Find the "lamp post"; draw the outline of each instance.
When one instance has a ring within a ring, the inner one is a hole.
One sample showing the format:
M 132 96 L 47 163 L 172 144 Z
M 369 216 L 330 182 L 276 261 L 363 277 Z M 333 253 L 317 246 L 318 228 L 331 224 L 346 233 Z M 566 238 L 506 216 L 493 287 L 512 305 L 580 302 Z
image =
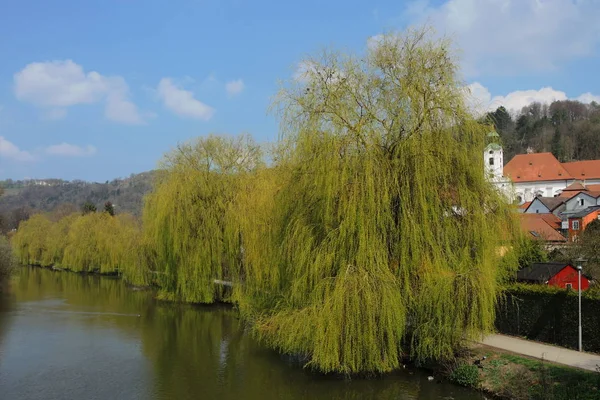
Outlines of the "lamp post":
M 580 352 L 584 351 L 583 350 L 582 345 L 582 317 L 581 304 L 582 294 L 581 285 L 582 265 L 586 260 L 580 257 L 576 260 L 577 264 L 578 278 L 578 347 Z

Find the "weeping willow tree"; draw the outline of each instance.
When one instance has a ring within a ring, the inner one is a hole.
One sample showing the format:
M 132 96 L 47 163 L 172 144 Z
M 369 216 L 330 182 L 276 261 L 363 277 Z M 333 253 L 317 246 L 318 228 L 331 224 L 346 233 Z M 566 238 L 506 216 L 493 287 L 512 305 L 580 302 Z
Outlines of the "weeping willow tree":
M 221 298 L 223 288 L 214 284 L 214 279 L 231 280 L 238 273 L 240 248 L 239 231 L 230 224 L 229 213 L 241 182 L 262 164 L 261 148 L 255 144 L 250 136 L 243 135 L 238 137 L 228 137 L 210 136 L 182 144 L 165 156 L 154 191 L 147 196 L 143 214 L 145 242 L 152 252 L 151 257 L 157 284 L 161 287 L 160 298 L 189 302 L 210 303 Z
M 74 214 L 58 217 L 38 214 L 21 223 L 11 242 L 19 261 L 24 264 L 61 267 L 76 271 L 124 274 L 130 281 L 140 284 L 145 283 L 139 271 L 143 270 L 143 255 L 141 245 L 141 226 L 133 216 L 125 214 L 112 216 L 107 213 L 90 213 L 84 215 Z
M 387 35 L 372 43 L 364 57 L 347 56 L 331 52 L 307 61 L 305 74 L 282 89 L 277 104 L 282 116 L 282 137 L 279 161 L 279 184 L 265 191 L 276 198 L 255 197 L 246 207 L 263 211 L 246 213 L 243 267 L 244 278 L 237 295 L 243 315 L 253 321 L 256 331 L 265 342 L 282 351 L 306 356 L 309 366 L 325 372 L 360 373 L 389 371 L 399 366 L 400 357 L 408 352 L 418 359 L 450 357 L 461 341 L 492 329 L 496 299 L 513 263 L 499 261 L 501 248 L 517 231 L 510 208 L 484 177 L 483 153 L 484 139 L 490 128 L 475 121 L 465 105 L 465 93 L 447 42 L 432 40 L 426 31 L 412 31 L 403 36 Z M 257 185 L 255 193 L 266 186 Z
M 70 214 L 58 219 L 57 221 L 51 223 L 47 232 L 44 233 L 45 235 L 46 248 L 42 256 L 41 265 L 44 266 L 53 266 L 61 267 L 62 265 L 64 255 L 64 251 L 67 244 L 67 239 L 71 226 L 79 216 L 78 214 Z
M 47 243 L 49 238 L 48 234 L 51 230 L 53 223 L 47 216 L 41 214 L 37 214 L 32 216 L 29 220 L 21 222 L 17 231 L 11 239 L 11 243 L 14 249 L 18 262 L 25 265 L 45 265 L 42 263 L 48 259 L 47 253 L 48 245 Z
M 125 214 L 112 216 L 108 213 L 89 213 L 75 217 L 69 227 L 62 259 L 59 264 L 74 271 L 95 272 L 106 274 L 121 274 L 125 271 L 128 276 L 137 277 L 136 273 L 139 269 L 141 227 L 133 216 Z

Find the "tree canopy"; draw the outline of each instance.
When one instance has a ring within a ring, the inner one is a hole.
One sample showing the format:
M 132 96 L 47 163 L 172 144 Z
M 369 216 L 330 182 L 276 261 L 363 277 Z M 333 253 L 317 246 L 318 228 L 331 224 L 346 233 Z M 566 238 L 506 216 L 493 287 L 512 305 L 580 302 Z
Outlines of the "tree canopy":
M 501 240 L 510 240 L 515 231 L 512 212 L 484 178 L 481 156 L 488 127 L 477 123 L 466 110 L 449 43 L 432 41 L 424 31 L 413 31 L 403 36 L 389 35 L 363 56 L 350 56 L 332 52 L 306 62 L 312 67 L 301 82 L 292 82 L 282 88 L 277 105 L 282 117 L 282 137 L 280 153 L 280 190 L 275 190 L 271 222 L 254 224 L 263 233 L 251 236 L 242 233 L 244 249 L 271 247 L 265 253 L 272 259 L 244 260 L 244 275 L 261 279 L 242 281 L 239 297 L 241 312 L 253 321 L 261 339 L 284 352 L 305 355 L 313 367 L 326 372 L 383 372 L 396 368 L 404 350 L 421 359 L 449 357 L 463 337 L 473 337 L 492 328 L 495 302 L 500 283 L 511 273 L 511 263 L 498 264 Z

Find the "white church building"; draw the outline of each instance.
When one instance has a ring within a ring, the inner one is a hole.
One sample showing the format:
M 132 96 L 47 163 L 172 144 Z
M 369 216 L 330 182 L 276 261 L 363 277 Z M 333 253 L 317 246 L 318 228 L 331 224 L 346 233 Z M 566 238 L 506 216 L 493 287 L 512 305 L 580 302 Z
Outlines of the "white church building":
M 497 133 L 493 132 L 488 135 L 488 144 L 484 152 L 484 161 L 489 179 L 510 198 L 515 200 L 520 204 L 532 201 L 536 196 L 551 197 L 558 196 L 568 186 L 576 182 L 580 182 L 584 185 L 591 185 L 600 184 L 600 160 L 592 160 L 560 163 L 552 153 L 536 153 L 518 154 L 504 166 L 503 161 L 503 150 L 499 142 L 499 137 Z

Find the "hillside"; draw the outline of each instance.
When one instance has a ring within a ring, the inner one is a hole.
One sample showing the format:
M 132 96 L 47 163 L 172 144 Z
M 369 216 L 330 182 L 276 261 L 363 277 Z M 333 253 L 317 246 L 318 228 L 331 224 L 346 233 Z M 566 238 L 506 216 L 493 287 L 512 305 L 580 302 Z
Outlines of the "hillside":
M 17 181 L 10 180 L 0 181 L 0 187 L 4 188 L 4 193 L 0 198 L 0 228 L 5 229 L 14 227 L 16 222 L 26 215 L 39 211 L 54 211 L 60 206 L 70 205 L 71 209 L 79 209 L 83 203 L 88 202 L 95 204 L 97 208 L 101 209 L 106 201 L 112 202 L 117 213 L 130 213 L 136 215 L 141 215 L 144 195 L 151 190 L 154 171 L 134 174 L 124 179 L 116 179 L 102 183 L 79 181 L 65 181 L 57 179 L 44 179 Z
M 517 154 L 522 154 L 529 150 L 535 152 L 552 152 L 560 162 L 600 159 L 600 105 L 594 102 L 587 104 L 576 101 L 566 100 L 553 102 L 549 105 L 534 102 L 515 113 L 509 113 L 504 107 L 500 107 L 493 112 L 487 114 L 488 121 L 493 123 L 502 140 L 504 147 L 504 159 L 507 163 Z

